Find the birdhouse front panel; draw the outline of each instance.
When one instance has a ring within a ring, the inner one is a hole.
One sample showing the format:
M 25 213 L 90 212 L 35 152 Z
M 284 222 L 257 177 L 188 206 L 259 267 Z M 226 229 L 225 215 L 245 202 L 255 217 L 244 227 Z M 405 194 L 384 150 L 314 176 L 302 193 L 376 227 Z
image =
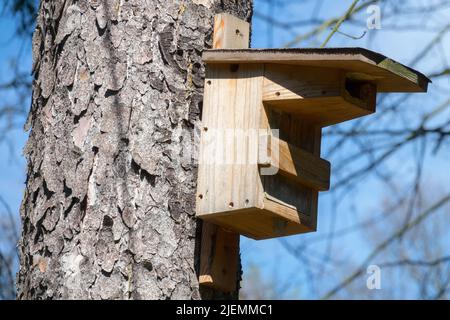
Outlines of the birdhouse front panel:
M 255 239 L 263 239 L 315 231 L 317 222 L 318 193 L 330 189 L 330 162 L 320 158 L 322 128 L 370 114 L 376 111 L 376 92 L 407 91 L 425 91 L 429 80 L 419 73 L 378 54 L 362 49 L 353 49 L 243 50 L 212 50 L 205 52 L 206 72 L 200 150 L 196 208 L 196 216 Z
M 212 218 L 221 213 L 248 211 L 261 205 L 263 200 L 263 186 L 258 171 L 258 137 L 252 136 L 259 133 L 261 113 L 263 72 L 260 64 L 245 65 L 219 64 L 207 68 L 203 107 L 197 193 L 197 215 L 207 218 Z M 205 217 L 213 213 L 215 216 Z

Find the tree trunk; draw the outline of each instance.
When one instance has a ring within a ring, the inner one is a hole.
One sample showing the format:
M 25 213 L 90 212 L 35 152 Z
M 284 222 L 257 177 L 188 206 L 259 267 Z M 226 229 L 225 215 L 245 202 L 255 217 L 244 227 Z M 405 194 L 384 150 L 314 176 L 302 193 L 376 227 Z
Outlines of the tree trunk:
M 24 152 L 28 161 L 26 188 L 21 209 L 23 229 L 20 245 L 20 269 L 17 282 L 19 299 L 198 299 L 206 297 L 200 293 L 197 279 L 199 231 L 195 217 L 196 165 L 196 145 L 202 102 L 204 69 L 201 59 L 202 50 L 212 46 L 213 14 L 226 11 L 247 21 L 252 17 L 251 0 L 186 0 L 182 1 L 150 0 L 42 0 L 33 39 L 34 73 L 33 96 L 27 127 L 32 129 Z M 207 298 L 224 297 L 221 293 L 207 292 Z M 237 297 L 236 291 L 225 297 Z

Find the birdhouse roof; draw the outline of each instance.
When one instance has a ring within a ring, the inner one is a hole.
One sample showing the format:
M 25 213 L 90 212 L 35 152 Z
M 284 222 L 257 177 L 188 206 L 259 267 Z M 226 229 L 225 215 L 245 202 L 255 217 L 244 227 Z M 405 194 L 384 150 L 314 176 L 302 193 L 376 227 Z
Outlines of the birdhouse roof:
M 428 83 L 432 81 L 421 73 L 389 58 L 381 54 L 362 48 L 303 48 L 301 49 L 217 49 L 204 51 L 203 56 L 204 62 L 208 64 L 233 63 L 255 63 L 288 64 L 304 66 L 321 67 L 340 69 L 346 72 L 348 77 L 355 80 L 368 81 L 376 83 L 378 92 L 427 92 Z

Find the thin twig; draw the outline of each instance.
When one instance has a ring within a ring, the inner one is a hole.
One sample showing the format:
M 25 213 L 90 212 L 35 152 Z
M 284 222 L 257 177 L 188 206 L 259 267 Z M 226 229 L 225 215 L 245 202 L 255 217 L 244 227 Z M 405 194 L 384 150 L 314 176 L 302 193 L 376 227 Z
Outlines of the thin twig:
M 329 299 L 338 293 L 342 289 L 350 284 L 364 272 L 364 267 L 376 256 L 382 251 L 388 247 L 391 243 L 400 238 L 407 232 L 411 229 L 418 225 L 450 201 L 450 194 L 444 197 L 436 203 L 431 207 L 420 214 L 413 220 L 408 223 L 404 225 L 392 235 L 384 241 L 380 243 L 364 261 L 356 271 L 355 271 L 343 281 L 335 287 L 330 291 L 324 295 L 323 299 Z
M 345 20 L 346 20 L 351 16 L 356 5 L 359 1 L 360 0 L 354 0 L 352 4 L 348 9 L 345 14 L 341 17 L 330 33 L 320 47 L 322 48 L 326 46 L 332 37 L 339 29 L 339 28 Z

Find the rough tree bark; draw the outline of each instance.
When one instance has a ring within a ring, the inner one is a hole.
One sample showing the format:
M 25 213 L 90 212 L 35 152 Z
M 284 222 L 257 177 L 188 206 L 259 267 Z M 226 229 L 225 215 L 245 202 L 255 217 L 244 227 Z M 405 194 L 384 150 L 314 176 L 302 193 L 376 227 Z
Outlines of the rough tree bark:
M 23 229 L 20 245 L 20 269 L 17 282 L 19 299 L 165 299 L 218 297 L 221 293 L 200 292 L 197 279 L 199 231 L 194 214 L 196 178 L 195 150 L 191 150 L 191 144 L 197 131 L 202 105 L 202 91 L 204 71 L 201 59 L 202 49 L 211 46 L 214 13 L 227 12 L 249 21 L 252 13 L 252 0 L 64 0 L 58 1 L 42 0 L 33 39 L 34 77 L 32 104 L 27 125 L 31 130 L 24 152 L 28 161 L 26 188 L 21 209 Z M 238 296 L 236 291 L 228 297 Z

